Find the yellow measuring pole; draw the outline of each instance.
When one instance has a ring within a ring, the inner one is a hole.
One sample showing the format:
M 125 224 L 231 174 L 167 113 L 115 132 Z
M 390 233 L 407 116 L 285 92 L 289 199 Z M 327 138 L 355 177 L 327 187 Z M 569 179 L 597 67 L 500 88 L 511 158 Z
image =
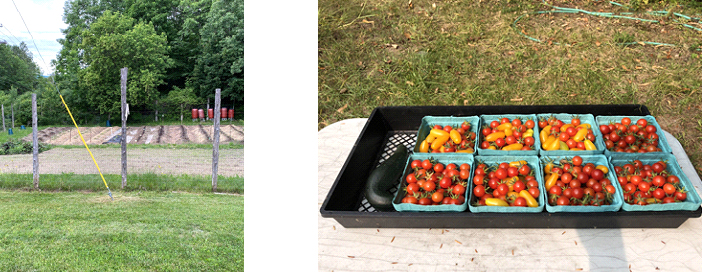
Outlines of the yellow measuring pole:
M 59 93 L 60 99 L 61 97 L 62 102 L 66 108 L 68 113 L 72 120 L 85 147 L 89 153 L 101 177 L 104 184 L 108 190 L 108 193 L 112 201 L 113 200 L 114 200 L 109 187 L 106 182 L 102 173 L 93 155 L 83 137 L 78 127 L 76 122 L 63 98 L 61 94 Z

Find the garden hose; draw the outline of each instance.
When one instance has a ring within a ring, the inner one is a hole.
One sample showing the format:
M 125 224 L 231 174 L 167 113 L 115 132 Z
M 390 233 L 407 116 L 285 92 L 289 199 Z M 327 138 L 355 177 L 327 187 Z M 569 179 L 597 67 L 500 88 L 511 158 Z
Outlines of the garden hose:
M 523 14 L 514 21 L 512 25 L 517 32 L 528 39 L 536 42 L 543 43 L 543 41 L 527 35 L 523 32 L 519 31 L 516 24 L 522 18 L 531 14 L 541 14 L 564 13 L 569 13 L 573 14 L 580 13 L 596 16 L 610 18 L 617 18 L 641 21 L 643 22 L 660 23 L 660 21 L 629 16 L 635 13 L 628 12 L 617 14 L 609 12 L 594 12 L 576 8 L 566 8 L 554 6 L 543 0 L 543 4 L 552 8 L 552 10 L 544 11 L 539 11 Z M 628 42 L 626 43 L 617 43 L 622 45 L 641 44 L 646 44 L 660 46 L 675 46 L 677 45 L 654 42 Z M 699 22 L 701 18 L 692 17 L 678 13 L 673 13 L 671 14 L 689 21 Z M 666 11 L 648 11 L 647 14 L 658 16 L 665 16 L 670 15 L 670 12 Z M 683 22 L 682 26 L 698 31 L 702 32 L 702 29 Z M 610 4 L 622 7 L 626 7 L 621 4 L 609 0 Z

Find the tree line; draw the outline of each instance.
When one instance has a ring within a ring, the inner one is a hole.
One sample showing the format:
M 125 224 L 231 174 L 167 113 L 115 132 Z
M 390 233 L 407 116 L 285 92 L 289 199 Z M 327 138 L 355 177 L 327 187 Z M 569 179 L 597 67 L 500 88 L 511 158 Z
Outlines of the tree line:
M 56 70 L 49 79 L 41 77 L 37 66 L 31 60 L 31 55 L 25 45 L 15 46 L 2 45 L 0 51 L 0 102 L 4 99 L 20 104 L 24 93 L 37 91 L 40 123 L 49 124 L 71 122 L 58 96 L 57 88 L 76 115 L 77 121 L 94 119 L 91 115 L 100 115 L 102 119 L 120 119 L 120 68 L 129 67 L 127 97 L 131 112 L 156 110 L 189 114 L 191 107 L 201 107 L 210 99 L 214 105 L 214 89 L 221 88 L 222 106 L 243 109 L 244 95 L 244 64 L 243 60 L 244 22 L 243 0 L 67 0 L 64 6 L 63 18 L 68 27 L 62 30 L 64 38 L 57 40 L 63 47 L 51 64 Z M 3 69 L 11 69 L 3 63 L 5 56 L 11 53 L 16 57 L 7 59 L 25 66 L 22 71 L 15 69 L 14 78 L 9 78 Z

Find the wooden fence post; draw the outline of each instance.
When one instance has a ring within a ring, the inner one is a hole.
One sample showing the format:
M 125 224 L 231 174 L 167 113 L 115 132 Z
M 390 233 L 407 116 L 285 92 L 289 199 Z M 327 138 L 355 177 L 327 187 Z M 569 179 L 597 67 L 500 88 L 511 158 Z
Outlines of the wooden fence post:
M 32 124 L 33 154 L 33 183 L 35 189 L 39 189 L 39 174 L 38 169 L 39 165 L 38 158 L 38 132 L 37 125 L 38 127 L 36 93 L 32 93 Z
M 220 128 L 220 121 L 221 115 L 220 111 L 221 103 L 220 95 L 222 90 L 218 88 L 216 90 L 215 97 L 214 120 L 213 129 L 214 127 L 213 144 L 213 149 L 212 172 L 212 188 L 213 192 L 216 192 L 217 186 L 217 179 L 219 150 Z
M 121 149 L 121 161 L 122 167 L 121 171 L 122 179 L 121 188 L 124 189 L 127 184 L 127 159 L 126 144 L 127 146 L 126 137 L 126 125 L 127 117 L 126 113 L 127 109 L 126 106 L 127 102 L 126 97 L 126 92 L 127 80 L 128 68 L 127 67 L 120 69 L 121 75 L 121 114 L 122 126 Z

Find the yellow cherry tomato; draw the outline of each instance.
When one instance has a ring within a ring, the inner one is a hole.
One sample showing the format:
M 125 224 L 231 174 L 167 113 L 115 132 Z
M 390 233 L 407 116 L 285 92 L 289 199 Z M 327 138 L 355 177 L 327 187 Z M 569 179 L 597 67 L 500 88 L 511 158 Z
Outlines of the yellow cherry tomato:
M 496 130 L 503 131 L 507 129 L 511 129 L 512 128 L 512 124 L 509 122 L 505 123 L 503 123 L 496 127 Z
M 505 136 L 505 132 L 501 131 L 500 131 L 489 134 L 485 137 L 485 141 L 492 142 L 500 138 L 504 138 Z
M 519 143 L 515 143 L 503 147 L 502 150 L 509 151 L 521 150 L 523 148 L 523 144 Z
M 431 149 L 433 150 L 437 150 L 443 146 L 449 139 L 450 137 L 448 133 L 445 134 L 445 135 L 438 137 L 431 143 Z
M 462 140 L 461 137 L 460 133 L 456 130 L 451 130 L 449 134 L 450 137 L 454 144 L 460 144 Z
M 597 150 L 596 146 L 595 145 L 592 141 L 588 140 L 586 140 L 584 141 L 585 149 L 588 150 Z
M 559 175 L 554 173 L 549 173 L 549 174 L 546 178 L 545 182 L 544 186 L 545 185 L 547 191 L 550 190 L 551 187 L 555 185 L 559 177 Z
M 504 206 L 506 207 L 510 205 L 505 201 L 498 198 L 486 198 L 485 201 L 486 205 L 489 206 Z
M 588 130 L 584 128 L 583 128 L 579 130 L 578 131 L 575 135 L 574 135 L 572 139 L 576 141 L 576 142 L 580 142 L 584 140 L 586 135 L 587 135 Z
M 529 207 L 538 207 L 539 205 L 538 201 L 527 191 L 529 190 L 523 190 L 519 192 L 519 196 L 520 196 L 526 199 L 528 208 Z
M 594 168 L 601 170 L 604 174 L 607 174 L 609 171 L 608 167 L 603 165 L 598 165 Z
M 419 152 L 425 153 L 429 152 L 430 145 L 429 142 L 428 143 L 426 139 L 422 141 L 419 148 Z

